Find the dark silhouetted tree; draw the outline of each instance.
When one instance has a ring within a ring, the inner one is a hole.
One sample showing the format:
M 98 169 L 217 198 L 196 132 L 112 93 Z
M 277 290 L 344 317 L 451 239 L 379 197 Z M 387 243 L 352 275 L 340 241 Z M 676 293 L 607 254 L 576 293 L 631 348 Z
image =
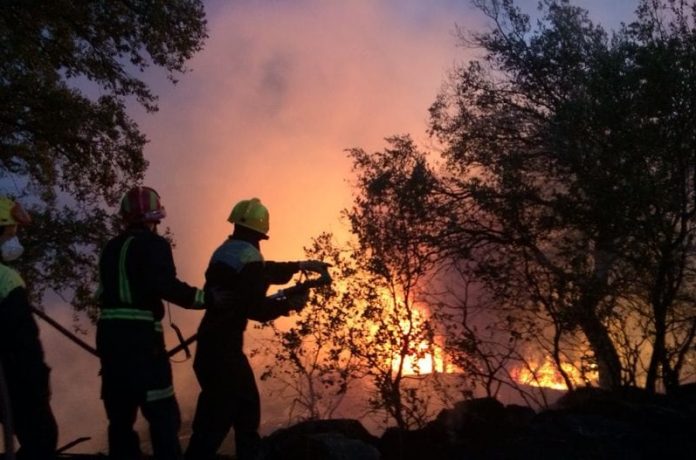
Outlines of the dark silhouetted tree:
M 348 289 L 344 289 L 347 281 L 353 279 L 356 274 L 354 265 L 335 244 L 331 234 L 321 234 L 305 251 L 308 258 L 325 261 L 331 264 L 331 271 L 336 280 L 334 285 L 311 291 L 308 303 L 301 311 L 286 318 L 262 324 L 260 329 L 270 329 L 272 333 L 253 353 L 270 358 L 265 365 L 261 380 L 273 379 L 279 395 L 292 401 L 288 408 L 289 420 L 308 420 L 332 418 L 343 402 L 352 384 L 363 376 L 360 364 L 349 347 L 344 346 L 352 322 L 354 302 Z
M 350 224 L 352 241 L 344 247 L 326 236 L 316 239 L 307 256 L 321 258 L 333 264 L 334 290 L 317 292 L 292 326 L 274 323 L 275 343 L 271 351 L 280 365 L 267 367 L 268 375 L 281 376 L 310 417 L 320 413 L 314 408 L 320 383 L 335 396 L 344 391 L 350 379 L 362 379 L 367 410 L 402 428 L 422 427 L 433 414 L 434 376 L 438 351 L 428 309 L 421 295 L 435 260 L 417 237 L 429 225 L 415 215 L 426 211 L 414 205 L 414 196 L 430 196 L 422 190 L 431 187 L 431 173 L 423 156 L 408 137 L 396 137 L 389 140 L 392 148 L 372 156 L 360 149 L 350 150 L 356 179 L 354 205 L 344 213 Z M 392 186 L 397 183 L 405 186 L 395 194 Z
M 435 260 L 429 246 L 422 244 L 420 237 L 430 225 L 424 217 L 429 213 L 429 191 L 434 183 L 424 155 L 408 136 L 397 136 L 387 140 L 391 147 L 371 155 L 361 149 L 350 149 L 355 177 L 355 193 L 353 206 L 345 212 L 351 226 L 351 233 L 357 240 L 357 246 L 351 257 L 356 260 L 359 275 L 364 279 L 352 286 L 362 286 L 355 298 L 361 300 L 348 343 L 354 354 L 364 361 L 366 371 L 373 381 L 377 389 L 376 397 L 370 400 L 374 408 L 385 410 L 400 428 L 423 426 L 430 416 L 432 393 L 428 391 L 429 375 L 418 368 L 418 361 L 427 357 L 432 362 L 436 354 L 435 332 L 430 321 L 430 313 L 424 301 L 423 290 L 434 266 Z
M 662 377 L 668 379 L 692 345 L 694 321 L 688 276 L 693 267 L 694 205 L 694 143 L 693 118 L 695 53 L 694 6 L 692 2 L 642 1 L 635 21 L 611 36 L 589 20 L 586 12 L 563 1 L 542 1 L 542 18 L 534 31 L 528 18 L 509 1 L 480 1 L 479 6 L 497 25 L 493 31 L 472 37 L 487 52 L 486 58 L 459 69 L 432 108 L 432 131 L 446 146 L 444 155 L 448 166 L 443 186 L 463 209 L 443 225 L 459 229 L 443 247 L 475 260 L 470 274 L 482 283 L 500 305 L 531 314 L 541 310 L 553 326 L 554 357 L 557 362 L 563 336 L 585 335 L 596 362 L 602 387 L 617 387 L 624 383 L 628 364 L 617 351 L 616 337 L 625 331 L 612 326 L 627 313 L 650 316 L 643 324 L 652 353 L 646 376 L 646 387 L 654 389 L 658 366 Z
M 46 288 L 68 296 L 75 307 L 86 308 L 95 277 L 96 251 L 110 230 L 112 212 L 104 209 L 115 205 L 126 188 L 140 181 L 147 166 L 143 153 L 146 138 L 126 112 L 127 99 L 132 96 L 149 111 L 156 110 L 156 97 L 140 76 L 149 65 L 163 69 L 173 82 L 175 75 L 186 70 L 185 62 L 201 48 L 207 33 L 202 2 L 198 0 L 139 0 L 82 2 L 56 0 L 47 2 L 3 1 L 0 10 L 0 179 L 3 192 L 19 197 L 31 209 L 35 222 L 24 234 L 28 250 L 21 269 L 38 300 Z

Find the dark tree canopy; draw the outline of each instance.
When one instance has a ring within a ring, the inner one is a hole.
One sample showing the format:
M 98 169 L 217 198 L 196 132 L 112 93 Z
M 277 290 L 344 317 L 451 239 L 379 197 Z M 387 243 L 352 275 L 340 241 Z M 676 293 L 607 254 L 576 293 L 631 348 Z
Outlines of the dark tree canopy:
M 688 283 L 694 262 L 694 153 L 696 149 L 694 130 L 696 83 L 695 8 L 694 2 L 641 1 L 635 21 L 611 36 L 589 20 L 587 12 L 564 1 L 542 1 L 542 18 L 536 27 L 510 1 L 479 1 L 480 7 L 496 22 L 495 30 L 472 38 L 488 52 L 485 60 L 460 69 L 452 79 L 452 91 L 444 91 L 432 109 L 432 131 L 444 144 L 448 171 L 443 178 L 444 187 L 466 207 L 466 213 L 446 225 L 458 228 L 448 249 L 475 258 L 470 275 L 482 282 L 500 305 L 519 311 L 543 311 L 554 326 L 556 339 L 551 350 L 560 367 L 561 337 L 583 335 L 593 352 L 603 387 L 636 384 L 636 372 L 646 377 L 645 385 L 653 389 L 659 366 L 666 387 L 676 382 L 668 376 L 682 371 L 683 355 L 693 342 L 693 326 L 688 299 L 693 289 Z M 624 336 L 628 316 L 641 325 L 635 337 Z M 631 363 L 618 344 L 632 342 L 631 353 L 643 356 Z M 649 347 L 634 344 L 649 336 Z
M 150 66 L 162 68 L 173 82 L 176 74 L 186 71 L 185 64 L 202 46 L 207 33 L 202 1 L 198 0 L 50 1 L 0 1 L 0 184 L 2 192 L 20 198 L 32 211 L 35 223 L 23 235 L 28 250 L 20 269 L 38 297 L 47 287 L 70 297 L 76 307 L 83 308 L 88 304 L 95 273 L 96 251 L 112 227 L 111 211 L 104 208 L 115 205 L 125 189 L 141 180 L 148 164 L 143 155 L 146 138 L 126 112 L 127 98 L 134 98 L 149 111 L 156 111 L 156 97 L 142 78 L 142 72 Z M 91 98 L 83 88 L 95 89 L 99 96 Z
M 591 21 L 587 12 L 563 0 L 543 0 L 535 23 L 510 0 L 476 0 L 477 5 L 494 25 L 487 33 L 461 34 L 462 42 L 483 50 L 483 57 L 456 68 L 431 108 L 430 132 L 441 145 L 443 163 L 425 187 L 408 189 L 409 171 L 395 162 L 384 164 L 382 152 L 361 159 L 372 171 L 372 182 L 361 186 L 387 196 L 402 196 L 402 190 L 410 190 L 410 199 L 365 203 L 386 215 L 402 215 L 407 204 L 414 229 L 412 247 L 425 246 L 474 290 L 459 307 L 459 332 L 465 335 L 461 340 L 451 337 L 451 343 L 465 345 L 451 352 L 470 364 L 473 327 L 465 322 L 474 307 L 500 318 L 496 329 L 514 331 L 513 340 L 534 344 L 564 372 L 563 364 L 587 362 L 598 372 L 601 386 L 642 385 L 653 391 L 659 383 L 669 390 L 696 370 L 689 367 L 696 331 L 694 287 L 696 220 L 696 105 L 696 1 L 648 0 L 639 2 L 635 20 L 611 34 Z M 396 242 L 382 252 L 404 252 Z M 504 359 L 511 357 L 511 347 L 503 346 Z

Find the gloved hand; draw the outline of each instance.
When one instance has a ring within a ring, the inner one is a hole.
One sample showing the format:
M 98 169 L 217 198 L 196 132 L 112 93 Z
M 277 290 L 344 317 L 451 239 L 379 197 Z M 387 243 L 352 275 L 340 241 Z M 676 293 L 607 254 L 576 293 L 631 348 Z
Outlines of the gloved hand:
M 308 301 L 309 297 L 309 291 L 303 291 L 305 292 L 292 294 L 287 297 L 287 300 L 290 310 L 294 310 L 299 311 L 303 309 L 306 305 Z
M 322 261 L 314 260 L 299 261 L 299 268 L 302 270 L 311 271 L 317 273 L 322 273 L 331 265 Z

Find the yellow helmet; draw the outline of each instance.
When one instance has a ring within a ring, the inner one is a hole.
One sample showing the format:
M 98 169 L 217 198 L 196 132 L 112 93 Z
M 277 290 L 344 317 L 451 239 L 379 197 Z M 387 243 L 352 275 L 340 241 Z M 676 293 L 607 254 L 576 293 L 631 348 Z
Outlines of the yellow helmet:
M 243 200 L 237 203 L 233 208 L 228 219 L 229 222 L 249 228 L 267 236 L 269 229 L 269 213 L 267 209 L 258 198 L 253 198 L 248 200 Z
M 30 223 L 31 219 L 28 213 L 24 210 L 20 204 L 9 198 L 4 196 L 0 196 L 0 226 L 19 225 L 19 224 L 26 225 Z

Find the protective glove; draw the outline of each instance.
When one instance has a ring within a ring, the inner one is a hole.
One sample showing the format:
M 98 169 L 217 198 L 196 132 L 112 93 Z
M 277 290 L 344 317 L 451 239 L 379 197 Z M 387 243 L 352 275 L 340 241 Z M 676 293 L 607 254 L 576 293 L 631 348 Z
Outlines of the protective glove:
M 309 291 L 304 291 L 304 292 L 292 294 L 287 297 L 288 307 L 289 305 L 289 311 L 295 310 L 296 311 L 301 311 L 306 305 L 308 301 L 309 297 Z
M 331 265 L 322 261 L 314 260 L 299 261 L 299 266 L 300 270 L 311 271 L 317 273 L 322 273 Z

